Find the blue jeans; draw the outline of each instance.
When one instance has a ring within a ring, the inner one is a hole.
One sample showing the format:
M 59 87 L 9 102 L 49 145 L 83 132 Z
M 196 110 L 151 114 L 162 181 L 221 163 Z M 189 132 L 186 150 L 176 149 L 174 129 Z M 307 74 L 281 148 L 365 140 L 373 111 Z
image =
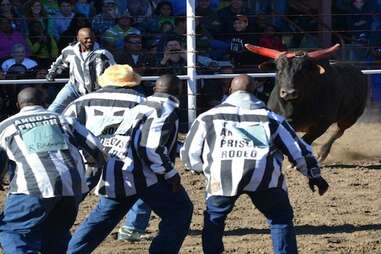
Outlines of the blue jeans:
M 149 251 L 151 253 L 178 253 L 184 239 L 188 232 L 192 216 L 193 206 L 184 188 L 177 192 L 172 192 L 172 186 L 166 182 L 160 182 L 147 188 L 140 194 L 122 199 L 116 199 L 101 197 L 99 202 L 86 219 L 75 232 L 69 244 L 68 253 L 78 253 L 83 254 L 92 252 L 107 236 L 119 222 L 136 201 L 140 198 L 161 218 L 158 235 L 152 241 Z
M 78 89 L 74 84 L 68 83 L 60 90 L 60 91 L 52 103 L 48 108 L 48 110 L 54 112 L 58 113 L 62 113 L 68 104 L 69 104 L 73 101 L 81 96 L 81 95 Z
M 150 216 L 151 212 L 151 208 L 145 204 L 143 200 L 139 199 L 138 199 L 128 212 L 126 216 L 125 221 L 123 226 L 131 230 L 136 231 L 140 233 L 145 233 L 145 231 L 149 223 Z
M 289 201 L 287 192 L 280 188 L 275 188 L 262 191 L 251 192 L 247 193 L 258 210 L 267 218 L 270 228 L 274 253 L 279 254 L 293 254 L 297 253 L 296 238 L 292 220 L 293 218 L 293 211 Z M 239 195 L 233 197 L 223 196 L 211 196 L 206 201 L 206 211 L 204 211 L 204 226 L 202 234 L 202 241 L 203 249 L 205 254 L 214 253 L 221 253 L 224 249 L 222 240 L 225 226 L 225 220 L 227 216 L 232 210 Z
M 76 197 L 65 197 L 43 198 L 22 194 L 10 194 L 5 201 L 5 207 L 0 219 L 0 243 L 5 253 L 15 254 L 30 253 L 66 253 L 67 245 L 70 239 L 71 235 L 69 230 L 74 223 L 78 212 L 78 203 Z

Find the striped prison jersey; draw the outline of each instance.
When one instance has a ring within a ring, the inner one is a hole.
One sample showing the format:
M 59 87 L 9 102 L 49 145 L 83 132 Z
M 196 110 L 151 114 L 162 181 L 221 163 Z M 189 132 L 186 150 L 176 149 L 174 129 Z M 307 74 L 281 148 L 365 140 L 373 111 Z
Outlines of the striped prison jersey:
M 281 169 L 284 153 L 300 172 L 309 177 L 315 177 L 320 176 L 320 169 L 317 161 L 312 152 L 311 147 L 302 141 L 282 117 L 268 110 L 263 103 L 248 93 L 239 91 L 232 94 L 220 105 L 198 116 L 187 135 L 186 139 L 180 153 L 181 158 L 187 168 L 199 172 L 203 172 L 207 180 L 206 188 L 208 196 L 214 195 L 233 196 L 237 195 L 244 191 L 253 191 L 279 187 L 288 190 Z
M 4 156 L 15 163 L 16 167 L 14 176 L 11 181 L 10 186 L 10 193 L 21 193 L 46 198 L 61 196 L 76 196 L 88 192 L 88 187 L 86 184 L 84 164 L 79 149 L 87 152 L 100 167 L 104 166 L 106 156 L 100 141 L 82 125 L 74 119 L 61 116 L 55 113 L 50 112 L 39 106 L 28 106 L 23 108 L 20 112 L 0 123 L 0 158 Z M 1 168 L 1 170 L 5 170 L 4 164 Z
M 86 55 L 80 52 L 80 42 L 69 45 L 62 50 L 61 54 L 51 66 L 48 71 L 48 75 L 55 76 L 60 73 L 65 69 L 69 67 L 69 83 L 74 84 L 82 95 L 93 91 L 99 88 L 97 83 L 97 79 L 104 71 L 108 66 L 116 64 L 112 54 L 105 49 L 101 49 L 97 43 L 94 44 L 94 48 Z
M 82 124 L 101 140 L 106 152 L 113 156 L 117 156 L 117 152 L 120 148 L 125 146 L 125 138 L 113 136 L 115 132 L 125 117 L 129 114 L 129 110 L 145 100 L 144 96 L 135 90 L 121 87 L 108 86 L 91 93 L 81 96 L 66 107 L 64 115 L 77 118 L 78 121 Z
M 117 136 L 129 136 L 130 140 L 127 147 L 119 153 L 126 155 L 122 161 L 113 157 L 109 159 L 96 190 L 97 194 L 113 198 L 125 197 L 134 195 L 142 191 L 146 188 L 156 183 L 170 178 L 177 174 L 174 164 L 176 149 L 175 145 L 177 137 L 179 121 L 177 111 L 180 102 L 174 97 L 163 93 L 157 93 L 145 99 L 147 100 L 133 108 L 121 124 L 115 134 Z

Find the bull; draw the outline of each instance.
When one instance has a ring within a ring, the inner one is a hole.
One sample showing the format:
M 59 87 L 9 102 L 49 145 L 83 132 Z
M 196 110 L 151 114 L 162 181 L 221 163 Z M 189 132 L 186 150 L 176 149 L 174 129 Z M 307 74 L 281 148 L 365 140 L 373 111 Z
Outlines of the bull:
M 304 132 L 303 140 L 310 144 L 324 133 L 332 124 L 336 123 L 334 131 L 329 137 L 326 143 L 323 144 L 318 154 L 319 161 L 324 161 L 328 155 L 334 142 L 344 134 L 345 130 L 352 126 L 362 114 L 366 105 L 369 90 L 366 76 L 358 69 L 353 65 L 342 63 L 329 63 L 326 59 L 338 50 L 341 45 L 337 44 L 329 48 L 308 52 L 303 51 L 289 52 L 282 52 L 275 50 L 256 46 L 249 44 L 245 44 L 246 48 L 250 51 L 257 54 L 274 59 L 276 73 L 275 86 L 271 93 L 267 104 L 270 109 L 284 116 L 296 131 Z

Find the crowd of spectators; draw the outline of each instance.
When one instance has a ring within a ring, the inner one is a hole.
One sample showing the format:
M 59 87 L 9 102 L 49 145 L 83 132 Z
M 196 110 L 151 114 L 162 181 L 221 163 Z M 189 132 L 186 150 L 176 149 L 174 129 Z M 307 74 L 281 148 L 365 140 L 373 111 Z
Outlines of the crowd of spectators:
M 32 78 L 45 72 L 64 47 L 76 40 L 77 31 L 82 27 L 91 26 L 96 35 L 97 42 L 112 53 L 118 63 L 126 63 L 132 66 L 142 75 L 157 75 L 170 72 L 177 75 L 186 73 L 186 0 L 31 0 L 27 1 L 13 0 L 0 0 L 0 64 L 2 69 L 1 78 Z M 275 0 L 196 0 L 196 28 L 197 66 L 199 72 L 208 74 L 232 72 L 239 73 L 257 71 L 257 64 L 264 60 L 247 52 L 243 45 L 248 42 L 262 46 L 276 49 L 320 47 L 317 37 L 313 31 L 318 31 L 319 27 L 318 15 L 313 15 L 315 11 L 306 4 L 303 13 L 312 15 L 297 15 L 301 10 L 295 7 L 307 1 Z M 368 60 L 381 60 L 380 47 L 381 7 L 381 0 L 334 0 L 332 4 L 332 29 L 343 35 L 346 43 L 353 43 L 367 49 L 365 54 Z M 0 94 L 7 94 L 8 90 L 0 86 Z M 301 28 L 306 33 L 299 33 Z M 5 103 L 3 98 L 0 105 Z

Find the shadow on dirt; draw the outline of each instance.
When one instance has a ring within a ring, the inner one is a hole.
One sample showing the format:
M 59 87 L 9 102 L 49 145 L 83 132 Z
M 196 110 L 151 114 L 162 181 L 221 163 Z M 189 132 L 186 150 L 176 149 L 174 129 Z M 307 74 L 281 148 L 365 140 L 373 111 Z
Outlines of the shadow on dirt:
M 381 230 L 381 224 L 377 224 L 361 225 L 356 226 L 351 224 L 346 224 L 342 225 L 329 226 L 325 225 L 296 225 L 295 227 L 296 235 L 322 235 L 326 234 L 347 233 L 352 233 L 362 231 L 377 231 Z M 270 229 L 243 228 L 239 228 L 237 229 L 229 230 L 225 231 L 224 236 L 239 236 L 251 234 L 270 234 Z M 201 230 L 191 230 L 189 234 L 192 235 L 200 235 L 202 234 Z
M 327 169 L 362 169 L 360 168 L 371 170 L 381 170 L 381 164 L 363 165 L 352 164 L 334 163 L 336 164 L 323 165 L 322 168 Z

